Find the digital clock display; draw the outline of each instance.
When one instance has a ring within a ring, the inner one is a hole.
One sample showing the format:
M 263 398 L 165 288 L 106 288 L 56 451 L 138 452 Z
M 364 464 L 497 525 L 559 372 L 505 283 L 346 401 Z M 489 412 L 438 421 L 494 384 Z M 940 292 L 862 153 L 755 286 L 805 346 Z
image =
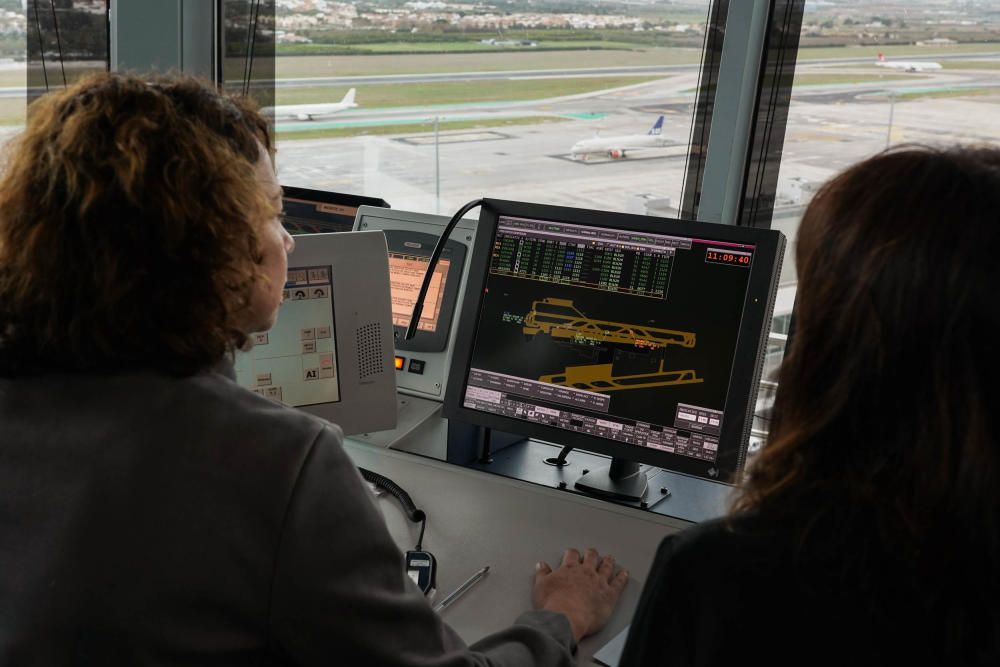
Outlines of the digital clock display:
M 710 247 L 706 249 L 705 261 L 709 263 L 713 263 L 747 268 L 751 265 L 752 253 L 740 250 L 716 248 Z

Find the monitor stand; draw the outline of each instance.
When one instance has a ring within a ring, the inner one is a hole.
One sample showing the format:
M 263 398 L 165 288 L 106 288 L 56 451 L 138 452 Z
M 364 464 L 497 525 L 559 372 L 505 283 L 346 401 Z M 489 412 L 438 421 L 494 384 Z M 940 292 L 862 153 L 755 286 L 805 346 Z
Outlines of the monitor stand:
M 586 472 L 575 483 L 575 488 L 581 491 L 605 497 L 634 502 L 639 502 L 645 499 L 648 485 L 647 476 L 641 471 L 638 463 L 624 459 L 612 458 L 611 465 Z

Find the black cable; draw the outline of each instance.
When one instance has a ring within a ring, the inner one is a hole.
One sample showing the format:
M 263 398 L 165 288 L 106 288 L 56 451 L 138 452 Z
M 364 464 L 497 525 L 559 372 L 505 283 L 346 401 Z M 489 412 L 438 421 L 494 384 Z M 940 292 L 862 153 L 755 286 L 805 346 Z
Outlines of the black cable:
M 408 518 L 415 523 L 421 523 L 421 530 L 416 548 L 417 552 L 422 550 L 422 542 L 426 525 L 426 515 L 422 510 L 418 509 L 409 494 L 389 478 L 364 468 L 359 468 L 363 479 L 393 496 L 400 502 Z
M 558 467 L 562 467 L 567 465 L 567 456 L 573 451 L 574 447 L 568 445 L 563 447 L 559 454 L 555 457 L 544 459 L 544 463 Z
M 253 0 L 251 0 L 249 7 L 249 14 L 247 18 L 246 51 L 244 62 L 244 69 L 242 79 L 242 86 L 241 90 L 245 95 L 246 84 L 248 77 L 248 70 L 251 53 L 250 52 L 250 48 L 252 37 L 253 23 L 252 19 L 254 10 Z
M 56 10 L 54 6 L 54 0 L 50 0 L 50 5 L 56 38 L 63 83 L 64 87 L 67 87 L 67 82 L 64 63 L 64 59 L 60 33 L 57 19 Z
M 458 222 L 471 210 L 483 204 L 484 199 L 477 199 L 467 203 L 458 210 L 450 220 L 441 234 L 430 257 L 420 290 L 414 305 L 413 314 L 403 340 L 411 340 L 416 333 L 420 317 L 422 313 L 424 302 L 432 280 L 434 271 L 447 241 Z
M 253 19 L 251 37 L 248 46 L 248 53 L 246 75 L 244 87 L 244 96 L 249 96 L 250 88 L 250 82 L 252 78 L 252 70 L 255 57 L 255 45 L 260 12 L 260 8 L 261 0 L 255 0 L 255 6 L 256 10 L 253 14 Z
M 42 36 L 42 32 L 40 24 L 40 20 L 38 12 L 38 2 L 41 0 L 32 0 L 35 18 L 36 30 L 38 37 L 40 55 L 46 92 L 50 90 L 47 74 L 47 68 L 45 62 L 44 50 L 45 50 Z

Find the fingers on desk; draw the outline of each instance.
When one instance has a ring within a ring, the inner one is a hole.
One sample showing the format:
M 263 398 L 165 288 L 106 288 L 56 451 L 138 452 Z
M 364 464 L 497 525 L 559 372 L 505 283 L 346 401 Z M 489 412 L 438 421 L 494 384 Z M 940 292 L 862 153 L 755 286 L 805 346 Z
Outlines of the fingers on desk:
M 562 565 L 570 567 L 578 565 L 581 563 L 581 554 L 576 548 L 570 548 L 565 551 L 562 563 Z
M 613 556 L 609 555 L 602 559 L 597 571 L 609 581 L 614 574 L 615 570 L 615 560 Z
M 547 563 L 543 561 L 539 561 L 536 565 L 536 576 L 546 575 L 552 573 L 552 569 Z
M 622 569 L 610 581 L 611 586 L 620 593 L 624 589 L 627 584 L 629 575 L 627 570 Z
M 582 564 L 592 569 L 597 569 L 600 563 L 600 557 L 598 551 L 593 547 L 586 549 Z

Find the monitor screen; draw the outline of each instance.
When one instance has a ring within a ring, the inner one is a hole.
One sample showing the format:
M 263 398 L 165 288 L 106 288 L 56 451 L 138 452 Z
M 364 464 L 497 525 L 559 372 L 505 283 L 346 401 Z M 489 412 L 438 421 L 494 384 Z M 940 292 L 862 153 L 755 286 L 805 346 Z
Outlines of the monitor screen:
M 340 402 L 341 397 L 337 358 L 331 266 L 301 266 L 288 269 L 288 275 L 276 324 L 269 331 L 252 335 L 253 348 L 236 354 L 235 367 L 238 383 L 257 393 L 295 407 L 299 407 Z
M 283 224 L 290 234 L 296 235 L 303 234 L 347 232 L 352 231 L 358 209 L 361 205 L 389 207 L 384 200 L 356 195 L 286 186 L 283 189 Z
M 392 302 L 393 325 L 404 329 L 408 327 L 412 316 L 414 305 L 429 263 L 429 256 L 390 251 L 388 256 Z M 442 258 L 435 268 L 418 325 L 418 331 L 434 332 L 438 330 L 451 261 Z
M 700 236 L 689 236 L 512 216 L 499 213 L 497 220 L 463 388 L 459 397 L 462 409 L 549 428 L 618 442 L 642 461 L 642 450 L 654 450 L 700 464 L 691 469 L 715 471 L 726 414 L 727 400 L 752 272 L 759 251 L 756 245 Z M 716 226 L 678 222 L 706 229 Z

